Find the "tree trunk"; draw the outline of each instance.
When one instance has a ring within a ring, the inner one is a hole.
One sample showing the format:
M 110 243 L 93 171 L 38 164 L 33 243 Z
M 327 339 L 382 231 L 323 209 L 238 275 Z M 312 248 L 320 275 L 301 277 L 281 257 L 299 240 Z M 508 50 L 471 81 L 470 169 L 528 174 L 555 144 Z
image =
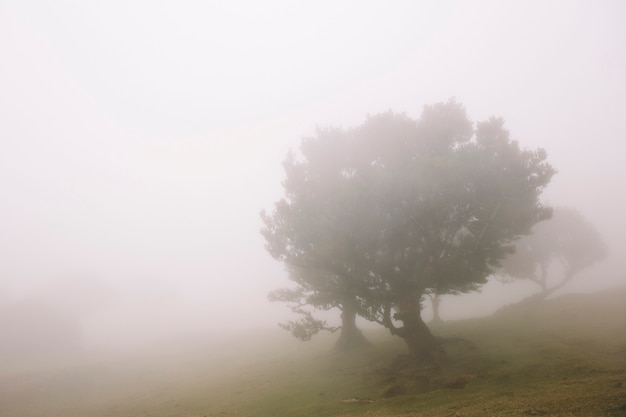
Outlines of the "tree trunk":
M 350 351 L 370 346 L 370 342 L 366 339 L 360 329 L 356 325 L 356 309 L 353 301 L 347 301 L 342 304 L 342 311 L 341 315 L 342 323 L 341 332 L 338 340 L 335 345 L 335 351 Z
M 439 312 L 440 302 L 440 296 L 439 294 L 435 294 L 431 296 L 430 297 L 432 305 L 432 310 L 433 314 L 432 323 L 436 324 L 440 323 L 444 322 L 443 321 L 440 316 Z
M 542 291 L 541 295 L 542 299 L 546 299 L 549 295 L 547 277 L 548 269 L 548 265 L 544 264 L 543 262 L 540 268 L 541 272 L 541 275 L 539 283 L 541 287 Z
M 403 322 L 403 326 L 397 334 L 404 339 L 409 349 L 411 359 L 418 362 L 425 362 L 436 361 L 446 354 L 441 345 L 432 334 L 427 326 L 422 319 L 419 311 L 413 311 L 396 317 Z
M 413 301 L 418 297 L 407 295 L 397 304 L 394 319 L 402 321 L 403 327 L 390 329 L 391 331 L 404 339 L 408 346 L 410 355 L 409 360 L 415 363 L 419 363 L 436 361 L 446 354 L 439 341 L 433 336 L 428 327 L 424 322 L 421 316 L 421 307 L 420 303 Z
M 546 288 L 543 294 L 544 299 L 548 297 L 553 293 L 565 285 L 572 279 L 575 274 L 576 271 L 571 269 L 565 271 L 563 279 L 556 285 L 551 288 Z

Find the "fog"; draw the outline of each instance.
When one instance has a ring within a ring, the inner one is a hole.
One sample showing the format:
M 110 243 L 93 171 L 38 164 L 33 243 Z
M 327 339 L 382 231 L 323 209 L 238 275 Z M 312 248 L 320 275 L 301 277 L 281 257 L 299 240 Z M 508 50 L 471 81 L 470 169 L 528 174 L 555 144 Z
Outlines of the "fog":
M 610 249 L 605 261 L 582 272 L 563 292 L 593 291 L 625 284 L 626 211 L 624 157 L 626 150 L 626 4 L 620 1 L 440 2 L 181 2 L 7 1 L 0 3 L 0 272 L 1 324 L 12 340 L 26 340 L 27 345 L 45 346 L 45 330 L 66 336 L 62 343 L 98 348 L 125 348 L 158 342 L 244 333 L 252 329 L 273 328 L 290 313 L 286 306 L 266 301 L 268 291 L 289 284 L 285 271 L 264 249 L 259 212 L 281 197 L 282 159 L 318 126 L 355 126 L 367 116 L 391 109 L 417 117 L 424 105 L 457 97 L 474 121 L 501 115 L 513 137 L 524 146 L 546 148 L 549 162 L 559 171 L 543 196 L 547 204 L 577 208 L 601 233 Z M 443 299 L 443 319 L 484 315 L 535 290 L 524 283 L 505 285 L 495 282 L 487 285 L 482 293 Z

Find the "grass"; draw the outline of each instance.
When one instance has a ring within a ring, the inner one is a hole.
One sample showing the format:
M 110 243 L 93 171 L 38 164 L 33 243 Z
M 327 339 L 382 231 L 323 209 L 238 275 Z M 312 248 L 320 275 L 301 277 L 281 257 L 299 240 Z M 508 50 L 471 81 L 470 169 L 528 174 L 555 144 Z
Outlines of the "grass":
M 55 358 L 37 363 L 4 363 L 0 368 L 0 416 L 153 416 L 188 417 L 211 416 L 488 416 L 626 416 L 626 288 L 596 295 L 565 296 L 540 305 L 512 307 L 486 318 L 449 322 L 433 327 L 433 332 L 444 338 L 447 355 L 438 369 L 414 370 L 403 372 L 392 371 L 390 365 L 405 349 L 400 341 L 390 337 L 382 330 L 371 331 L 366 335 L 375 343 L 371 349 L 347 355 L 330 353 L 334 337 L 323 337 L 309 344 L 291 340 L 286 333 L 261 334 L 232 340 L 226 343 L 140 353 L 134 356 L 66 358 Z M 372 403 L 344 403 L 340 400 L 369 397 Z

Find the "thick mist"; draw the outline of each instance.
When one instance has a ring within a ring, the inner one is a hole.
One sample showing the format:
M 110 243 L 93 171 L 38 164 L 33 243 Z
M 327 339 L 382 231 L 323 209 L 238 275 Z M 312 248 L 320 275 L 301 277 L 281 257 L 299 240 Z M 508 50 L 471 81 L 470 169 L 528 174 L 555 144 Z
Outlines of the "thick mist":
M 592 292 L 626 284 L 626 261 L 621 254 L 626 244 L 625 200 L 626 75 L 626 6 L 618 1 L 497 2 L 401 2 L 390 5 L 373 2 L 317 3 L 265 2 L 194 3 L 158 2 L 4 2 L 0 6 L 0 191 L 0 328 L 3 340 L 0 355 L 90 349 L 122 349 L 218 338 L 272 327 L 290 316 L 286 306 L 266 301 L 268 292 L 289 283 L 283 267 L 265 252 L 259 213 L 281 197 L 285 154 L 319 126 L 353 127 L 367 116 L 391 109 L 417 118 L 424 105 L 457 97 L 474 121 L 501 115 L 512 135 L 522 146 L 546 148 L 549 162 L 559 171 L 543 195 L 547 205 L 576 207 L 604 238 L 610 251 L 605 260 L 585 270 L 558 293 Z M 444 298 L 441 313 L 446 320 L 488 314 L 535 291 L 529 283 L 503 284 L 494 280 L 479 293 Z

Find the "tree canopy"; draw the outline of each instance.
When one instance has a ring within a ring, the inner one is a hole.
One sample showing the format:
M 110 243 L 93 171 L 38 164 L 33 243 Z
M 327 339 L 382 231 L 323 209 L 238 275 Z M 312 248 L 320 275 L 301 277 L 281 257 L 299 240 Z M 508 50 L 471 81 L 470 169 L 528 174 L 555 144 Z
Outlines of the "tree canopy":
M 419 120 L 391 112 L 369 117 L 362 125 L 349 130 L 333 129 L 318 130 L 316 137 L 303 140 L 300 156 L 289 154 L 285 163 L 285 195 L 270 214 L 262 213 L 268 252 L 287 266 L 290 278 L 297 286 L 296 294 L 305 294 L 298 302 L 318 308 L 339 307 L 344 314 L 348 310 L 381 324 L 406 341 L 414 358 L 425 359 L 437 357 L 442 350 L 421 318 L 421 300 L 428 293 L 464 292 L 482 285 L 513 249 L 513 242 L 521 235 L 529 233 L 534 224 L 549 217 L 551 211 L 540 203 L 539 197 L 555 171 L 546 161 L 545 151 L 523 149 L 510 138 L 501 119 L 493 118 L 475 125 L 469 120 L 462 105 L 452 101 L 425 107 Z

